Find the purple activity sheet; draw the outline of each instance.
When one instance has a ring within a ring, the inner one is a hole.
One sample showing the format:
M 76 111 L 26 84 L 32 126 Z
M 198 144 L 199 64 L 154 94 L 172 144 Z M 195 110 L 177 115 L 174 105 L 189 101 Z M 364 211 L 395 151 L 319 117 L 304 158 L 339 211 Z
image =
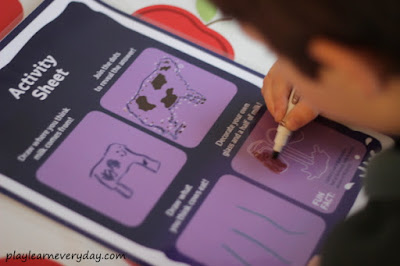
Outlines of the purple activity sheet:
M 336 224 L 346 217 L 360 194 L 366 164 L 381 148 L 378 139 L 321 117 L 294 133 L 277 161 L 270 158 L 277 125 L 266 108 L 260 89 L 264 77 L 231 61 L 139 20 L 123 14 L 95 0 L 45 0 L 35 13 L 0 44 L 0 189 L 54 219 L 145 265 L 305 265 L 315 255 L 319 254 L 325 238 Z

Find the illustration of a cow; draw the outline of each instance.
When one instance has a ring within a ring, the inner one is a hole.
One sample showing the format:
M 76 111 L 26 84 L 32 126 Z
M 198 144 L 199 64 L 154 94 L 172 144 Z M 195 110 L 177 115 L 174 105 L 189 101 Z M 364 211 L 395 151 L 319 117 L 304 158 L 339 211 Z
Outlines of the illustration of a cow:
M 90 173 L 90 177 L 94 177 L 98 179 L 99 182 L 111 190 L 116 190 L 121 195 L 126 198 L 131 198 L 133 194 L 133 189 L 125 185 L 122 181 L 125 174 L 130 171 L 130 169 L 134 164 L 145 168 L 148 170 L 157 173 L 160 167 L 161 163 L 145 155 L 136 153 L 130 150 L 126 145 L 115 143 L 108 146 L 103 156 L 97 164 L 92 169 Z
M 184 104 L 190 104 L 194 106 L 205 103 L 206 99 L 203 95 L 190 88 L 188 83 L 184 79 L 180 73 L 180 70 L 176 62 L 169 58 L 163 58 L 157 64 L 156 68 L 142 83 L 139 89 L 135 89 L 134 95 L 126 105 L 128 112 L 137 118 L 144 126 L 156 128 L 163 134 L 170 135 L 173 139 L 177 139 L 178 135 L 186 128 L 186 121 L 179 121 L 179 113 L 178 106 Z

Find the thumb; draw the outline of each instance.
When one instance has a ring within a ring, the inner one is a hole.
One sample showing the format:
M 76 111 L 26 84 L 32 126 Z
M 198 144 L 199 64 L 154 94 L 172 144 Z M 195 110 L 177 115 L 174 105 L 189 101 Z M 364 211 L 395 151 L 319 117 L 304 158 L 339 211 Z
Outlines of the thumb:
M 307 265 L 308 266 L 320 266 L 321 261 L 321 257 L 319 256 L 314 256 L 309 262 Z
M 310 122 L 315 119 L 318 115 L 318 111 L 311 107 L 305 102 L 303 101 L 299 101 L 293 108 L 285 117 L 282 122 L 285 126 L 287 128 L 292 131 L 294 131 L 302 127 Z

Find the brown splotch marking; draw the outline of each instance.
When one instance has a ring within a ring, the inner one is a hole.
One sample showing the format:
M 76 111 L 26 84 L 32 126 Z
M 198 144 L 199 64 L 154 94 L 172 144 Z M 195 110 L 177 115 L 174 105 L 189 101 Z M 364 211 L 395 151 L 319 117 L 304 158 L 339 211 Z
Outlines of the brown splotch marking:
M 160 102 L 164 103 L 165 107 L 168 108 L 172 106 L 176 101 L 178 97 L 176 96 L 178 95 L 173 94 L 173 88 L 170 88 L 166 90 L 166 96 L 160 100 L 162 101 Z
M 164 75 L 160 74 L 158 74 L 151 83 L 152 83 L 154 90 L 160 90 L 163 85 L 167 83 L 167 82 Z
M 140 96 L 136 99 L 136 103 L 138 104 L 139 109 L 143 110 L 144 111 L 148 111 L 153 109 L 157 106 L 153 104 L 152 104 L 147 101 L 147 97 L 145 96 Z
M 261 162 L 263 163 L 263 165 L 270 169 L 273 172 L 277 174 L 278 174 L 287 169 L 287 165 L 280 160 L 279 158 L 275 159 L 272 158 L 272 153 L 266 151 L 262 152 L 255 152 L 257 151 L 253 152 L 253 156 Z

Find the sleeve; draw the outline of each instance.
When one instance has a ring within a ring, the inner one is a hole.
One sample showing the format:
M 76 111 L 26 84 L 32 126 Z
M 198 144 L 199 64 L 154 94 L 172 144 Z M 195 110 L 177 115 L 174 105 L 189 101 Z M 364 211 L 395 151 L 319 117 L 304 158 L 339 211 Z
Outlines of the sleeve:
M 397 142 L 396 148 L 383 152 L 375 157 L 369 165 L 365 182 L 365 186 L 369 201 L 364 209 L 355 214 L 339 224 L 332 230 L 326 239 L 321 254 L 321 266 L 356 266 L 383 265 L 388 266 L 400 265 L 400 260 L 398 240 L 400 239 L 400 150 Z
M 332 230 L 326 240 L 321 253 L 322 257 L 321 266 L 355 266 L 384 265 L 388 266 L 400 265 L 400 257 L 398 254 L 398 240 L 400 237 L 400 201 L 370 201 L 365 208 L 351 217 L 341 223 Z

